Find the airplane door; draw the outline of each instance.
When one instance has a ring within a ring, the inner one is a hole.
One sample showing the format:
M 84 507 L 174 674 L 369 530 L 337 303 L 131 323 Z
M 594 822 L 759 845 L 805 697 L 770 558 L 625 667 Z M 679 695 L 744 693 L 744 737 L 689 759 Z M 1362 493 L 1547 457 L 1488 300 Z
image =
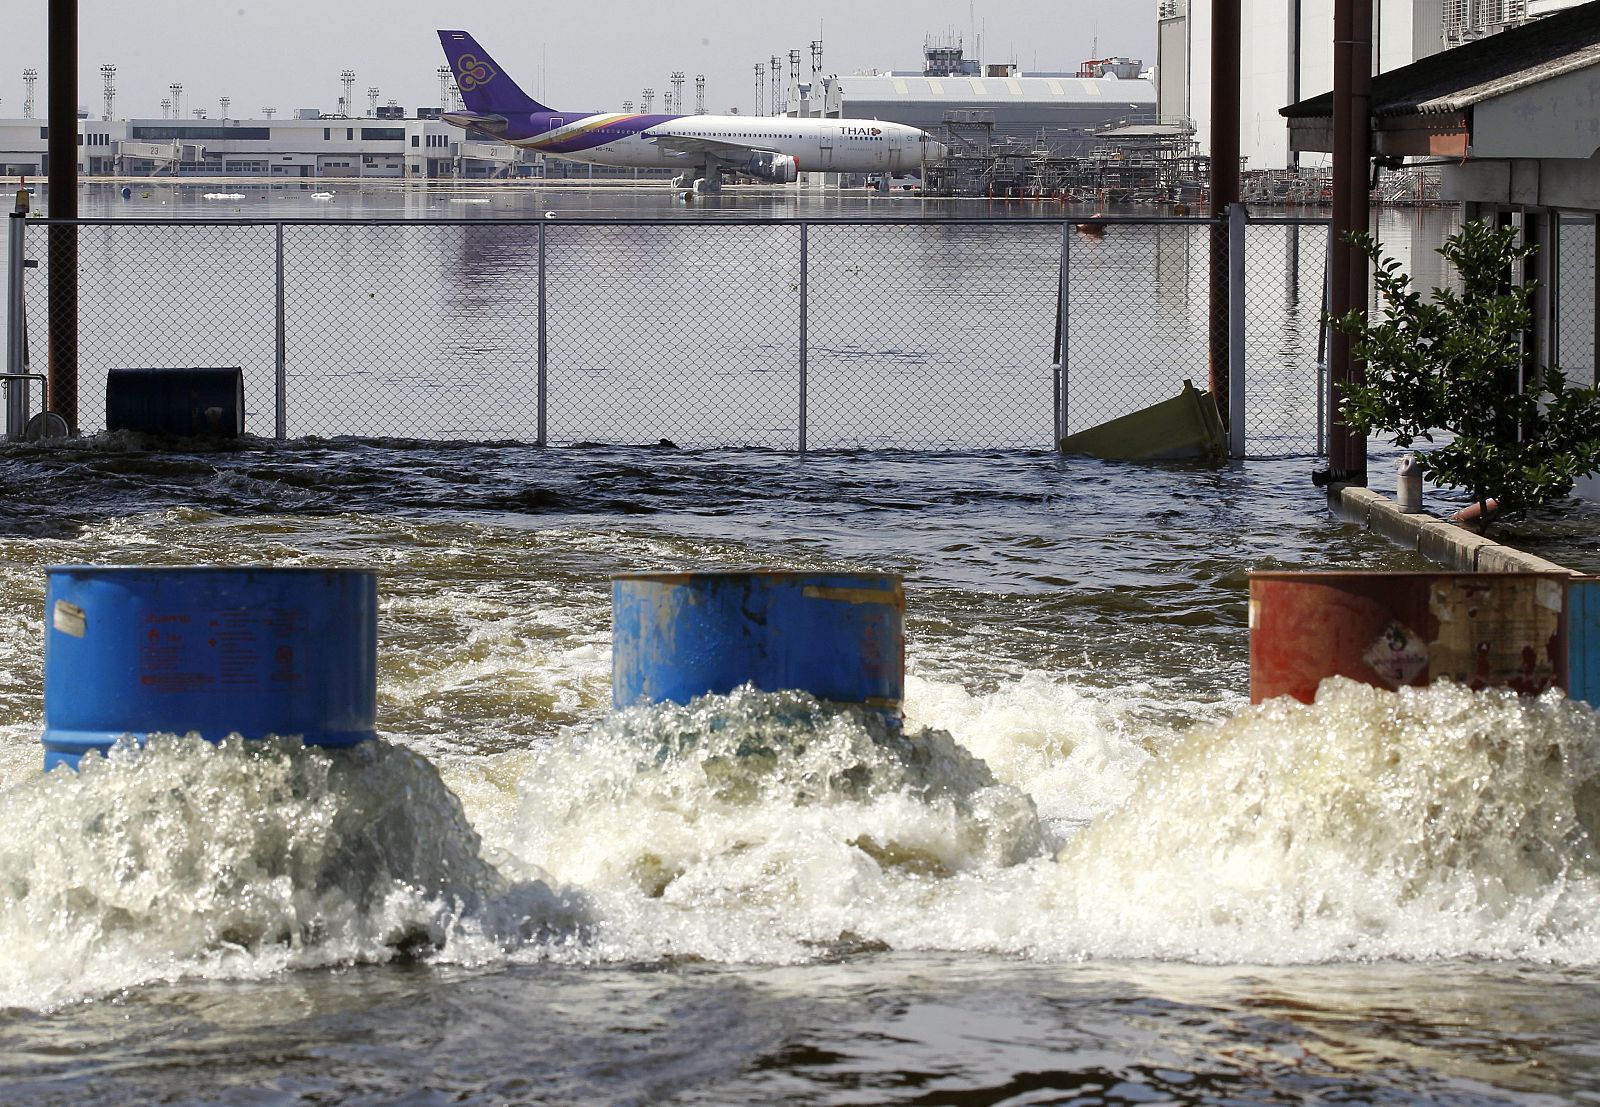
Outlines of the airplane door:
M 819 134 L 818 140 L 819 150 L 819 167 L 825 170 L 834 168 L 834 134 L 832 128 L 824 128 Z

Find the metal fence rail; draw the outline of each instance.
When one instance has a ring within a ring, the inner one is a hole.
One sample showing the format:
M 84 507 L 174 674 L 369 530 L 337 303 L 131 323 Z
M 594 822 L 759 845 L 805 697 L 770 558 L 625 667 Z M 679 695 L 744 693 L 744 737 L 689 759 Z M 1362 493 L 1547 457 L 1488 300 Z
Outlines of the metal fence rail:
M 755 218 L 639 220 L 78 220 L 80 431 L 103 429 L 105 377 L 116 366 L 243 366 L 249 433 L 266 436 L 334 435 L 554 443 L 593 441 L 780 448 L 1053 448 L 1058 434 L 1082 429 L 1176 394 L 1185 378 L 1207 385 L 1211 222 L 1199 219 L 1107 219 L 1098 235 L 1062 219 L 927 220 Z M 1255 456 L 1317 452 L 1318 347 L 1327 234 L 1325 221 L 1252 221 L 1232 251 L 1245 286 L 1244 451 Z M 26 220 L 23 252 L 42 263 L 24 279 L 34 367 L 45 363 L 46 220 Z

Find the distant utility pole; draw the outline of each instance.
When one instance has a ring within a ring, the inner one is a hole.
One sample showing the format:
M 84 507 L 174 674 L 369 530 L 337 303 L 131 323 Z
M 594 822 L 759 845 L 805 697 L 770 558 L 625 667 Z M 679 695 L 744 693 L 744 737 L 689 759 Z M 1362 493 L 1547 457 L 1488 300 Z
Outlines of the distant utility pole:
M 441 65 L 435 71 L 440 83 L 439 104 L 442 109 L 448 110 L 450 103 L 449 92 L 452 73 L 448 66 Z
M 652 110 L 655 94 L 654 88 L 645 88 L 641 93 L 642 112 L 648 115 Z
M 787 112 L 791 90 L 797 93 L 801 70 L 801 52 L 797 49 L 789 52 L 789 82 L 785 89 L 784 102 L 784 108 Z
M 177 81 L 168 86 L 172 101 L 173 119 L 182 119 L 181 96 L 183 89 L 183 85 Z
M 776 55 L 770 57 L 769 75 L 770 79 L 770 98 L 768 114 L 773 116 L 777 115 L 782 81 L 782 60 L 780 56 Z
M 108 121 L 114 119 L 114 104 L 116 92 L 115 77 L 117 67 L 113 64 L 108 63 L 101 66 L 100 70 L 103 80 L 103 110 L 102 119 Z
M 25 68 L 23 72 L 23 79 L 25 84 L 26 92 L 23 111 L 24 117 L 30 119 L 35 117 L 35 84 L 38 78 L 38 71 L 33 68 Z
M 696 93 L 696 114 L 706 114 L 706 78 L 704 74 L 697 74 L 695 79 Z
M 171 110 L 173 101 L 169 98 L 163 98 L 160 102 L 163 114 L 162 119 L 169 119 L 173 118 Z
M 368 117 L 372 118 L 376 118 L 378 100 L 380 95 L 380 89 L 376 86 L 369 86 L 367 92 L 369 103 L 369 108 Z
M 204 120 L 207 116 L 207 109 L 203 108 L 195 108 L 192 113 L 195 119 L 200 120 Z
M 764 80 L 765 66 L 761 62 L 754 65 L 755 83 L 755 106 L 754 115 L 762 115 L 765 96 L 765 89 Z
M 813 83 L 816 81 L 822 69 L 823 49 L 822 40 L 811 40 L 810 49 L 812 63 L 811 70 Z
M 341 101 L 341 116 L 348 118 L 354 109 L 352 94 L 356 76 L 355 71 L 351 69 L 345 69 L 341 71 L 340 78 L 344 91 Z
M 231 103 L 231 98 L 227 97 L 219 97 L 219 105 L 221 113 L 220 118 L 225 121 L 229 119 L 229 111 Z
M 669 78 L 673 88 L 673 100 L 674 110 L 679 113 L 683 113 L 683 87 L 685 80 L 685 73 L 681 71 L 674 71 Z
M 634 111 L 635 105 L 633 100 L 625 100 L 622 104 L 622 112 L 632 114 Z
M 264 118 L 270 121 L 274 116 L 276 111 L 275 107 L 268 106 L 260 108 Z

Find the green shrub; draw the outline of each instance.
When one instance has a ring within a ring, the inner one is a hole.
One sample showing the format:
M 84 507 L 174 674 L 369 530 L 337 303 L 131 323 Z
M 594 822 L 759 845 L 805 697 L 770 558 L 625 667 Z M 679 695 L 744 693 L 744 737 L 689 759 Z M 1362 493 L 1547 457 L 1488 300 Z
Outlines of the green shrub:
M 1353 357 L 1366 362 L 1365 384 L 1345 384 L 1338 401 L 1346 425 L 1363 434 L 1389 434 L 1394 445 L 1415 450 L 1435 485 L 1466 489 L 1481 506 L 1493 497 L 1504 509 L 1532 509 L 1569 494 L 1576 480 L 1600 470 L 1600 387 L 1572 387 L 1555 366 L 1524 374 L 1523 338 L 1530 321 L 1531 284 L 1512 285 L 1513 266 L 1533 253 L 1535 247 L 1516 244 L 1516 230 L 1470 220 L 1438 250 L 1459 274 L 1461 291 L 1437 287 L 1427 301 L 1411 287 L 1411 279 L 1369 234 L 1357 233 L 1348 239 L 1371 259 L 1382 315 L 1376 323 L 1357 310 L 1331 322 L 1353 338 Z M 1415 449 L 1418 438 L 1432 444 L 1435 431 L 1454 437 L 1430 449 Z

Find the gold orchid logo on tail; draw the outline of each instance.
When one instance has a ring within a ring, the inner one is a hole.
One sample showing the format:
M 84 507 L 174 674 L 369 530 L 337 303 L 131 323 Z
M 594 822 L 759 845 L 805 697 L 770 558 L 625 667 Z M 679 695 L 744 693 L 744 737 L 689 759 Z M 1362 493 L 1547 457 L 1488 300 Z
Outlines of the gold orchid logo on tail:
M 457 59 L 458 87 L 464 91 L 469 91 L 489 83 L 498 73 L 489 62 L 481 60 L 471 54 L 463 54 Z

